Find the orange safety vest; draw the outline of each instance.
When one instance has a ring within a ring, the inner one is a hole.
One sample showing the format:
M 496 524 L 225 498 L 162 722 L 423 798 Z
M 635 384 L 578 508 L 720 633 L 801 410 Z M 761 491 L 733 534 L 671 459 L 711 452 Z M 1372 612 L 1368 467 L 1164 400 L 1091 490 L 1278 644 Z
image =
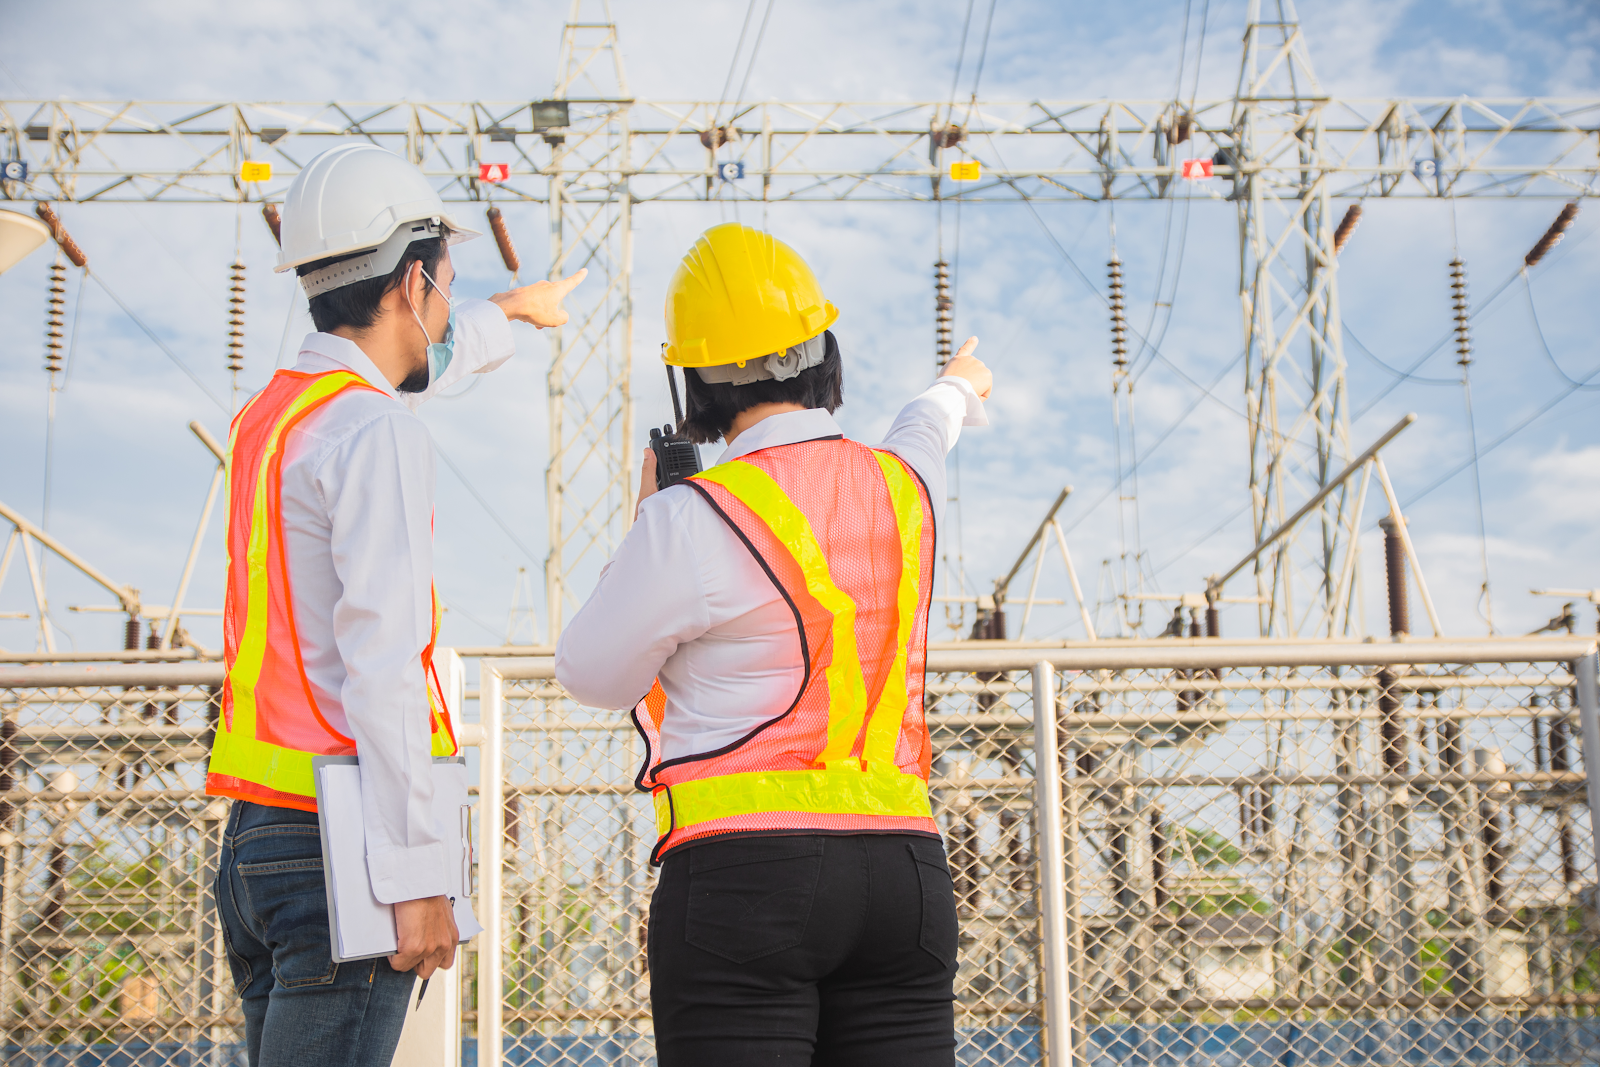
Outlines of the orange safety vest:
M 720 834 L 804 832 L 835 833 L 914 832 L 937 835 L 928 793 L 931 753 L 923 700 L 927 631 L 935 553 L 934 519 L 925 485 L 899 457 L 839 437 L 762 449 L 687 480 L 734 530 L 786 599 L 795 616 L 805 667 L 802 683 L 788 709 L 724 749 L 661 761 L 660 729 L 667 699 L 658 681 L 632 714 L 648 750 L 636 784 L 653 792 L 658 834 L 652 862 L 684 842 Z
M 302 420 L 347 389 L 375 389 L 352 371 L 313 374 L 280 370 L 232 421 L 228 454 L 227 582 L 224 612 L 224 649 L 227 671 L 206 785 L 207 794 L 314 812 L 316 807 L 311 761 L 315 755 L 356 755 L 356 741 L 333 728 L 322 715 L 304 666 L 295 623 L 281 507 L 282 468 L 285 436 Z M 434 595 L 432 635 L 421 659 L 428 685 L 433 755 L 453 756 L 457 746 L 432 657 L 439 629 L 440 610 Z

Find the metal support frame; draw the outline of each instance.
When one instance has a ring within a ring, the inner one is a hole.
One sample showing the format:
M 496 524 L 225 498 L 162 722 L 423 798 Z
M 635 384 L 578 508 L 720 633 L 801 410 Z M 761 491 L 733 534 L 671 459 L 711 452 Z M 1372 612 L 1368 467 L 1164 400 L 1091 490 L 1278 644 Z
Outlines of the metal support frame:
M 1346 490 L 1314 496 L 1350 458 L 1349 417 L 1338 300 L 1330 167 L 1336 158 L 1324 128 L 1326 99 L 1320 91 L 1291 0 L 1271 0 L 1276 14 L 1263 17 L 1261 0 L 1250 1 L 1233 121 L 1234 196 L 1240 203 L 1240 296 L 1246 348 L 1246 391 L 1254 542 L 1265 545 L 1269 529 L 1285 527 L 1294 500 L 1313 496 L 1321 506 L 1319 528 L 1299 528 L 1253 559 L 1262 636 L 1334 635 L 1340 632 L 1337 580 L 1345 554 L 1355 550 L 1345 520 L 1353 495 Z M 1302 567 L 1291 556 L 1305 543 Z
M 631 376 L 633 332 L 629 106 L 627 84 L 608 0 L 599 0 L 600 19 L 582 17 L 594 0 L 573 0 L 563 40 L 555 98 L 567 101 L 572 126 L 546 137 L 553 149 L 548 177 L 552 280 L 587 267 L 591 276 L 568 297 L 569 323 L 549 331 L 551 351 L 548 385 L 550 451 L 546 473 L 549 548 L 546 563 L 547 633 L 552 643 L 559 636 L 566 608 L 576 608 L 588 583 L 572 581 L 581 567 L 596 573 L 631 521 L 634 500 L 633 411 Z
M 1040 909 L 1043 941 L 1042 962 L 1045 1009 L 1046 1063 L 1049 1067 L 1073 1067 L 1073 1052 L 1068 923 L 1065 884 L 1067 870 L 1064 849 L 1063 807 L 1056 724 L 1056 681 L 1054 667 L 1045 660 L 1032 667 L 1034 720 L 1035 814 L 1038 851 Z

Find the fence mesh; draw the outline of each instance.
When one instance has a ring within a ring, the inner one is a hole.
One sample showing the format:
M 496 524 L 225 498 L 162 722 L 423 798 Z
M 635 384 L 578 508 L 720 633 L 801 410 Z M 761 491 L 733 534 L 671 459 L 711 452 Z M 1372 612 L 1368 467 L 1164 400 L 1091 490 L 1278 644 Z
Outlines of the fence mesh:
M 74 689 L 0 689 L 0 998 L 0 1023 L 6 1064 L 238 1064 L 242 1020 L 232 988 L 210 890 L 228 804 L 202 795 L 216 705 L 210 688 L 186 686 L 172 689 L 87 686 Z
M 1153 669 L 1062 673 L 1057 698 L 1065 837 L 1073 1052 L 1080 1067 L 1138 1064 L 1560 1065 L 1600 1062 L 1600 926 L 1573 677 L 1564 662 L 1449 667 Z M 207 687 L 0 688 L 0 1036 L 7 1064 L 241 1064 L 241 1025 L 209 893 L 226 807 L 200 792 L 215 710 Z M 579 707 L 552 681 L 505 684 L 505 846 L 502 931 L 506 1062 L 570 1067 L 653 1061 L 643 937 L 654 876 L 647 859 L 654 832 L 648 798 L 632 789 L 642 745 L 624 716 Z M 1042 1021 L 1031 679 L 1026 672 L 930 675 L 935 810 L 949 853 L 962 930 L 956 992 L 958 1063 L 1001 1066 L 1039 1063 Z M 473 953 L 461 969 L 469 1064 L 478 1006 Z
M 1600 1053 L 1600 921 L 1593 910 L 1594 856 L 1584 790 L 1573 680 L 1566 664 L 1501 663 L 1455 668 L 1302 668 L 1092 671 L 1063 674 L 1058 699 L 1067 855 L 1074 1053 L 1079 1064 L 1275 1064 L 1291 1058 L 1338 1064 L 1584 1064 Z M 507 683 L 505 712 L 508 785 L 504 948 L 508 1061 L 572 1065 L 647 1062 L 651 1054 L 648 987 L 641 940 L 654 878 L 647 862 L 654 817 L 631 783 L 641 750 L 625 717 L 578 707 L 552 682 Z M 1033 777 L 1031 677 L 1025 672 L 930 675 L 935 813 L 946 838 L 962 929 L 955 995 L 960 1064 L 1039 1063 L 1042 1013 Z

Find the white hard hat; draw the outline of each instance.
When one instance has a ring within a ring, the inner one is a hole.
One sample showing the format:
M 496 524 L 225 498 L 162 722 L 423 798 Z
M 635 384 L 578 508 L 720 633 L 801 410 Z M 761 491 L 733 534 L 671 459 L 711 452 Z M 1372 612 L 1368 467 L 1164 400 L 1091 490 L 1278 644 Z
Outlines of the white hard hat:
M 451 245 L 482 234 L 455 221 L 418 167 L 374 144 L 351 144 L 335 147 L 313 158 L 290 185 L 282 211 L 281 248 L 276 271 L 282 272 L 316 261 L 369 250 L 371 254 L 306 274 L 301 280 L 309 297 L 358 281 L 390 274 L 411 242 L 439 236 L 441 224 L 448 229 Z

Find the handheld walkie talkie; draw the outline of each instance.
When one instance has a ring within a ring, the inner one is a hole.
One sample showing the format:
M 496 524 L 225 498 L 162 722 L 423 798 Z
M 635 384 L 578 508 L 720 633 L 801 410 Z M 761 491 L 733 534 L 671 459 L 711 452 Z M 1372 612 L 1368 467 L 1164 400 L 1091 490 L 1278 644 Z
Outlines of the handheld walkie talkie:
M 700 472 L 701 468 L 697 447 L 675 431 L 683 423 L 683 414 L 676 381 L 672 366 L 668 365 L 667 370 L 674 411 L 675 423 L 659 429 L 652 427 L 650 431 L 650 447 L 655 455 L 657 489 L 664 489 Z

